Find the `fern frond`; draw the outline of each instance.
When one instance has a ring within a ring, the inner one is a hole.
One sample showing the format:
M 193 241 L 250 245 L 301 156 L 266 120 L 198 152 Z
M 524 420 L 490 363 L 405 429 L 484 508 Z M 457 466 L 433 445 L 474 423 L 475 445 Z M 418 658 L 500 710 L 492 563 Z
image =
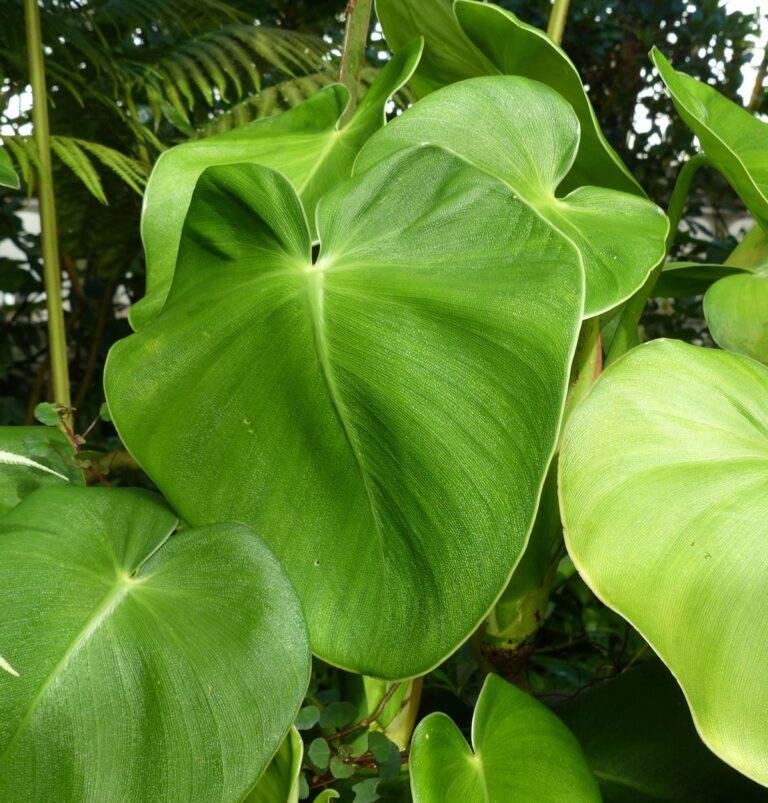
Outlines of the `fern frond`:
M 186 120 L 186 111 L 195 107 L 195 89 L 209 107 L 214 107 L 219 99 L 226 100 L 231 92 L 234 101 L 243 99 L 251 90 L 261 90 L 263 70 L 276 70 L 295 78 L 307 71 L 320 71 L 327 54 L 327 45 L 318 38 L 294 32 L 246 24 L 232 24 L 217 30 L 186 40 L 155 64 L 143 66 L 137 84 L 145 83 L 147 95 L 152 94 L 151 105 L 161 108 L 166 101 Z M 248 77 L 248 86 L 243 86 L 242 75 Z
M 100 178 L 92 162 L 73 139 L 66 137 L 52 136 L 50 141 L 51 149 L 59 158 L 75 175 L 81 182 L 101 203 L 108 204 Z
M 51 139 L 51 149 L 61 162 L 67 166 L 87 190 L 102 203 L 106 204 L 107 200 L 100 177 L 92 159 L 94 159 L 117 176 L 134 191 L 141 195 L 150 169 L 142 163 L 102 144 L 83 139 L 54 135 Z M 3 143 L 16 164 L 27 186 L 31 186 L 41 165 L 35 141 L 32 137 L 17 136 L 4 136 Z
M 330 71 L 322 71 L 289 79 L 264 89 L 260 92 L 232 106 L 201 128 L 199 136 L 204 137 L 230 130 L 257 119 L 273 115 L 295 106 L 307 99 L 319 90 L 337 80 Z

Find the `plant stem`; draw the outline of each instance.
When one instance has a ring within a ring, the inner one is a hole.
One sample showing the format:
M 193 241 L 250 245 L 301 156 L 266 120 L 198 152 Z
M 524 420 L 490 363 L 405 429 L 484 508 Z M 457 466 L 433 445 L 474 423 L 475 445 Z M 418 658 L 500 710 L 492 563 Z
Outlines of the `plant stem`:
M 571 383 L 566 402 L 563 420 L 563 428 L 572 411 L 583 399 L 602 371 L 602 342 L 599 317 L 594 317 L 583 321 L 571 372 Z
M 554 0 L 548 23 L 547 32 L 552 41 L 559 45 L 561 44 L 565 28 L 569 5 L 570 0 Z
M 345 34 L 339 75 L 340 81 L 346 85 L 350 94 L 350 100 L 347 108 L 342 118 L 342 125 L 352 116 L 357 105 L 359 94 L 359 80 L 365 54 L 373 0 L 348 0 L 345 14 L 346 20 Z
M 48 329 L 53 401 L 64 409 L 61 426 L 71 425 L 71 405 L 65 328 L 61 289 L 61 275 L 59 262 L 56 215 L 52 175 L 46 81 L 39 9 L 36 0 L 24 0 L 24 4 L 30 78 L 33 96 L 33 113 L 34 138 L 39 157 L 38 184 L 41 224 L 41 240 L 48 319 Z
M 666 256 L 653 270 L 642 287 L 628 300 L 621 313 L 621 317 L 605 361 L 606 365 L 613 362 L 637 344 L 637 332 L 639 321 L 663 267 Z M 667 213 L 670 224 L 666 242 L 666 252 L 668 253 L 674 241 L 690 191 L 694 176 L 701 167 L 711 164 L 709 158 L 704 154 L 698 154 L 687 161 L 678 174 L 673 190 Z

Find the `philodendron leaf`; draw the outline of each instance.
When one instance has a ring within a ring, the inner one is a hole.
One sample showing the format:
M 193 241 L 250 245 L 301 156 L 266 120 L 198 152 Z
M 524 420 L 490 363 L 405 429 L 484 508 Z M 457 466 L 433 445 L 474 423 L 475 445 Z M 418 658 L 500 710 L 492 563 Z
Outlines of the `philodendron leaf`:
M 15 170 L 11 159 L 6 150 L 0 146 L 0 186 L 18 190 L 20 186 L 19 178 Z
M 683 695 L 671 674 L 658 661 L 650 661 L 578 695 L 574 700 L 557 709 L 558 714 L 579 740 L 588 763 L 598 780 L 605 803 L 642 803 L 661 800 L 682 803 L 709 803 L 761 801 L 768 799 L 768 793 L 720 760 L 702 742 L 696 731 Z
M 584 803 L 601 800 L 597 783 L 588 766 L 577 740 L 559 718 L 534 698 L 495 675 L 488 675 L 476 704 L 472 725 L 472 748 L 468 745 L 458 728 L 449 717 L 441 713 L 430 714 L 418 726 L 413 737 L 410 756 L 411 781 L 414 803 L 487 803 L 491 801 L 577 801 Z
M 702 739 L 723 759 L 751 778 L 768 786 L 768 729 L 764 726 L 768 704 L 768 462 L 768 368 L 738 355 L 661 340 L 634 349 L 607 370 L 566 426 L 560 462 L 561 505 L 568 549 L 581 576 L 603 601 L 631 622 L 644 636 L 671 669 L 684 690 Z
M 314 209 L 320 197 L 335 184 L 350 176 L 355 156 L 368 137 L 384 124 L 386 103 L 407 81 L 419 60 L 422 41 L 412 41 L 384 67 L 349 121 L 342 127 L 340 121 L 350 98 L 345 85 L 335 84 L 321 90 L 302 104 L 280 115 L 256 121 L 217 135 L 184 143 L 163 153 L 155 166 L 145 192 L 141 229 L 147 264 L 147 285 L 145 297 L 132 307 L 130 315 L 133 328 L 140 328 L 163 307 L 172 281 L 183 224 L 196 182 L 206 168 L 215 165 L 243 163 L 261 164 L 279 171 L 289 179 L 304 202 L 310 224 L 314 227 Z
M 570 105 L 554 90 L 538 82 L 522 77 L 497 76 L 470 79 L 444 88 L 429 95 L 374 135 L 361 150 L 354 169 L 361 172 L 391 153 L 426 141 L 444 147 L 505 182 L 528 206 L 574 243 L 582 258 L 586 277 L 585 315 L 591 316 L 615 307 L 635 291 L 664 256 L 668 221 L 660 209 L 648 200 L 622 192 L 585 185 L 560 198 L 556 193 L 578 154 L 579 122 Z
M 749 356 L 768 365 L 768 273 L 760 274 L 755 273 L 743 274 L 722 278 L 711 286 L 704 296 L 704 311 L 708 327 L 715 342 L 724 349 Z
M 151 325 L 113 347 L 106 370 L 106 393 L 113 420 L 129 449 L 183 516 L 194 525 L 228 518 L 252 524 L 278 555 L 302 597 L 315 653 L 333 664 L 390 680 L 423 674 L 444 659 L 473 632 L 503 588 L 526 542 L 556 438 L 583 299 L 583 279 L 575 249 L 497 180 L 442 149 L 421 146 L 395 155 L 325 196 L 318 209 L 319 255 L 313 263 L 309 233 L 298 198 L 282 176 L 258 166 L 217 167 L 206 172 L 198 183 L 185 226 L 175 280 L 165 308 Z
M 0 427 L 0 514 L 12 509 L 27 495 L 38 487 L 54 485 L 83 485 L 83 476 L 74 459 L 74 450 L 65 435 L 57 429 L 39 426 L 11 427 Z
M 652 48 L 651 57 L 671 95 L 676 108 L 682 119 L 698 138 L 704 151 L 717 169 L 723 174 L 754 216 L 764 227 L 768 226 L 768 125 L 709 86 L 684 73 L 676 71 L 658 49 Z
M 603 135 L 577 70 L 565 52 L 542 31 L 521 21 L 513 13 L 494 4 L 469 0 L 457 0 L 453 5 L 447 0 L 377 0 L 377 10 L 388 43 L 396 51 L 417 35 L 426 40 L 423 57 L 411 82 L 418 94 L 424 95 L 447 84 L 473 77 L 501 74 L 522 76 L 543 82 L 558 92 L 572 107 L 579 121 L 581 133 L 577 154 L 560 187 L 561 194 L 586 184 L 590 184 L 642 195 L 642 190 Z
M 253 790 L 245 798 L 243 803 L 299 803 L 299 785 L 303 754 L 303 742 L 296 728 L 292 727 Z
M 0 675 L 0 798 L 4 800 L 185 800 L 238 801 L 252 787 L 279 746 L 299 707 L 309 677 L 309 652 L 299 601 L 276 559 L 250 530 L 240 524 L 218 524 L 170 536 L 178 520 L 155 496 L 137 489 L 40 488 L 0 520 L 0 649 L 20 676 Z

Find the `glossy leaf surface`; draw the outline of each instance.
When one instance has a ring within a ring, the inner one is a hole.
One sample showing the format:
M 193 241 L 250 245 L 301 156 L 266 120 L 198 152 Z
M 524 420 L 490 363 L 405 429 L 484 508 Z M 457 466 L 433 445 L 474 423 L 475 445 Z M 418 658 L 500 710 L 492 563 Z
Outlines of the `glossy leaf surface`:
M 155 166 L 146 189 L 142 219 L 142 235 L 147 261 L 147 289 L 145 297 L 131 309 L 131 322 L 137 330 L 162 308 L 171 285 L 183 225 L 195 185 L 202 172 L 211 165 L 253 163 L 265 165 L 284 174 L 302 198 L 310 224 L 314 227 L 314 209 L 320 197 L 333 186 L 350 175 L 356 154 L 367 138 L 383 125 L 385 105 L 390 97 L 406 83 L 418 62 L 422 42 L 416 41 L 406 47 L 384 67 L 347 124 L 341 128 L 340 121 L 349 99 L 348 91 L 343 84 L 332 84 L 295 108 L 276 116 L 257 121 L 214 136 L 181 144 L 163 153 Z
M 583 299 L 582 273 L 573 247 L 536 216 L 500 182 L 443 150 L 424 146 L 400 153 L 326 196 L 318 207 L 319 256 L 312 262 L 309 231 L 293 190 L 279 174 L 253 165 L 210 169 L 198 184 L 185 227 L 177 272 L 167 305 L 152 325 L 113 347 L 106 370 L 106 390 L 112 418 L 129 449 L 187 521 L 197 525 L 227 518 L 252 524 L 278 555 L 302 597 L 316 654 L 333 664 L 390 680 L 418 675 L 433 667 L 470 635 L 502 590 L 528 536 L 556 438 Z
M 472 748 L 451 719 L 442 713 L 431 714 L 420 723 L 414 734 L 410 756 L 411 778 L 414 803 L 487 803 L 491 801 L 539 801 L 543 803 L 570 800 L 588 803 L 601 800 L 596 781 L 589 768 L 577 740 L 559 718 L 534 698 L 495 675 L 488 675 L 479 697 L 472 721 Z
M 651 57 L 671 95 L 677 110 L 684 122 L 697 136 L 706 154 L 731 185 L 755 217 L 764 227 L 768 226 L 768 125 L 709 86 L 682 72 L 676 71 L 658 49 L 653 48 Z
M 418 93 L 425 95 L 445 85 L 472 77 L 501 74 L 522 76 L 543 82 L 557 91 L 573 108 L 581 126 L 581 138 L 574 162 L 560 189 L 562 194 L 586 183 L 643 195 L 640 187 L 603 136 L 578 72 L 566 53 L 542 31 L 523 22 L 511 12 L 494 4 L 467 0 L 457 0 L 454 5 L 448 0 L 378 0 L 377 9 L 387 41 L 396 52 L 417 35 L 425 38 L 424 56 L 411 82 Z
M 766 801 L 768 792 L 721 761 L 705 746 L 696 732 L 683 693 L 667 669 L 654 659 L 581 693 L 572 701 L 557 709 L 558 714 L 574 733 L 583 749 L 588 763 L 598 780 L 605 803 L 641 803 L 653 801 L 676 801 L 680 803 L 721 803 L 725 801 Z
M 66 436 L 55 428 L 38 426 L 10 427 L 0 427 L 0 515 L 14 507 L 27 495 L 38 487 L 54 485 L 83 485 L 83 477 L 74 459 L 74 452 Z
M 555 193 L 575 160 L 579 143 L 579 121 L 569 104 L 554 89 L 522 77 L 497 76 L 470 79 L 434 92 L 384 127 L 363 148 L 354 167 L 358 173 L 395 151 L 425 142 L 443 146 L 505 182 L 528 206 L 574 243 L 581 255 L 586 276 L 585 312 L 588 317 L 616 306 L 634 292 L 663 257 L 668 223 L 662 211 L 649 201 L 630 194 L 593 186 L 582 186 L 561 198 Z
M 3 653 L 19 675 L 0 674 L 0 797 L 5 800 L 193 800 L 238 801 L 252 787 L 282 741 L 303 697 L 309 677 L 309 652 L 299 602 L 278 562 L 250 530 L 238 524 L 219 524 L 170 536 L 178 520 L 153 494 L 131 489 L 46 488 L 37 490 L 0 520 L 0 630 Z
M 561 503 L 568 549 L 581 576 L 603 601 L 631 622 L 646 638 L 675 675 L 684 690 L 702 738 L 722 759 L 752 778 L 768 786 L 768 731 L 765 727 L 768 694 L 768 488 L 768 369 L 749 358 L 662 339 L 634 349 L 607 370 L 566 426 L 560 464 Z

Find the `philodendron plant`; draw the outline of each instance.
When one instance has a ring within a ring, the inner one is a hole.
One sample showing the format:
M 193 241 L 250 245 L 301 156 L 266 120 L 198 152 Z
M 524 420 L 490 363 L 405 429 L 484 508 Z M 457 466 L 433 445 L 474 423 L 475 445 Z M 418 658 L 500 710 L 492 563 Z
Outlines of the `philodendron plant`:
M 433 801 L 763 800 L 768 771 L 768 127 L 741 108 L 651 54 L 681 116 L 701 142 L 702 153 L 681 169 L 668 216 L 648 198 L 604 138 L 573 63 L 547 35 L 492 4 L 465 0 L 378 0 L 378 17 L 395 55 L 354 111 L 345 85 L 329 86 L 291 111 L 163 153 L 147 186 L 142 226 L 147 258 L 147 295 L 131 312 L 134 333 L 112 347 L 104 381 L 109 414 L 125 446 L 159 490 L 84 487 L 73 440 L 50 428 L 0 429 L 0 800 L 260 801 L 353 799 L 343 779 L 379 768 L 408 800 Z M 468 737 L 442 712 L 418 720 L 420 680 L 471 637 L 487 670 L 534 638 L 563 549 L 596 595 L 636 628 L 666 665 L 646 664 L 557 711 L 493 673 L 483 684 Z M 754 217 L 754 227 L 723 265 L 665 264 L 695 168 L 719 169 Z M 649 296 L 699 293 L 719 351 L 662 340 L 635 347 L 640 311 Z M 361 678 L 361 710 L 301 708 L 310 674 L 310 653 Z M 385 123 L 388 100 L 408 84 L 414 103 Z M 354 787 L 357 801 L 386 799 L 373 776 Z M 305 752 L 299 733 L 318 724 L 323 733 Z

